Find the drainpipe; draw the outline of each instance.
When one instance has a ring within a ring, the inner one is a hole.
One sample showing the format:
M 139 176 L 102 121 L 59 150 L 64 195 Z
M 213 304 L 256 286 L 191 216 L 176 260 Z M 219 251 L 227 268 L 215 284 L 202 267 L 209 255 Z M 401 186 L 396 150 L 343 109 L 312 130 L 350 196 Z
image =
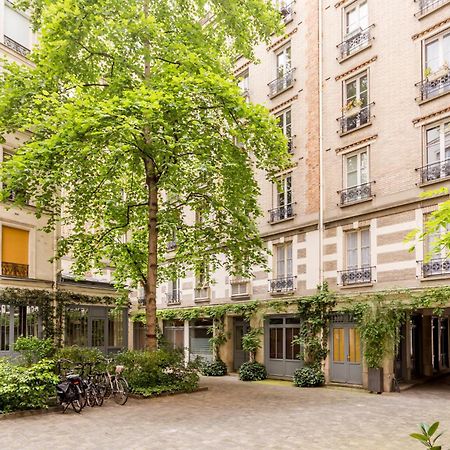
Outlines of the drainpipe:
M 323 0 L 319 0 L 318 3 L 319 10 L 318 27 L 318 66 L 319 88 L 319 222 L 318 226 L 319 230 L 319 276 L 320 284 L 324 283 L 324 266 L 323 262 L 324 246 L 324 183 L 323 174 L 324 170 L 323 165 L 323 114 Z

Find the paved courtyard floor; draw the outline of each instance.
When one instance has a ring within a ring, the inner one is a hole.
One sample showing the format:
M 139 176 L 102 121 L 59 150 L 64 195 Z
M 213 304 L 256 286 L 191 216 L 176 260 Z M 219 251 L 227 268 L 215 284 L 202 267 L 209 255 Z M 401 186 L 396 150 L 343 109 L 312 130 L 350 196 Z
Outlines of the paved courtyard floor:
M 329 387 L 316 389 L 300 389 L 283 382 L 270 381 L 253 383 L 240 382 L 235 376 L 202 379 L 202 386 L 208 386 L 209 391 L 145 400 L 130 400 L 123 408 L 110 401 L 102 408 L 85 409 L 80 415 L 70 412 L 63 415 L 58 413 L 0 421 L 0 449 L 78 449 L 289 449 L 322 450 L 359 449 L 363 450 L 398 449 L 411 450 L 425 448 L 407 436 L 416 430 L 418 422 L 441 420 L 441 428 L 446 431 L 442 439 L 443 448 L 450 448 L 450 386 L 444 382 L 433 385 L 426 385 L 398 394 L 373 395 L 361 390 Z

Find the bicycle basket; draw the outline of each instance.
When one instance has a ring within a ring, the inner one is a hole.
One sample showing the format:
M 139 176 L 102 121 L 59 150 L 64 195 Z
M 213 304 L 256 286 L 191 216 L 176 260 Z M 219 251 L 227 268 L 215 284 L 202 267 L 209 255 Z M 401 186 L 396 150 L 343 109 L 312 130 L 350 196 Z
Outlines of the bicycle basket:
M 123 371 L 124 370 L 124 366 L 120 365 L 117 365 L 115 369 L 116 374 L 120 375 Z

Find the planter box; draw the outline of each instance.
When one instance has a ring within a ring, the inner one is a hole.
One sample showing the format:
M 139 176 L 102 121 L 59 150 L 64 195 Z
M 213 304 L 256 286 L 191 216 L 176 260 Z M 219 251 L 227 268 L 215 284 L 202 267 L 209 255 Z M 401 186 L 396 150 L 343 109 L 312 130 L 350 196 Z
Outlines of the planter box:
M 380 394 L 383 392 L 383 368 L 369 368 L 368 371 L 368 390 L 372 392 L 374 392 Z
M 361 106 L 355 106 L 345 111 L 344 115 L 346 116 L 344 117 L 351 117 L 355 116 L 360 113 L 361 109 L 362 109 Z
M 449 72 L 449 69 L 447 68 L 442 68 L 437 71 L 431 74 L 427 77 L 428 81 L 432 82 L 442 78 L 446 76 Z

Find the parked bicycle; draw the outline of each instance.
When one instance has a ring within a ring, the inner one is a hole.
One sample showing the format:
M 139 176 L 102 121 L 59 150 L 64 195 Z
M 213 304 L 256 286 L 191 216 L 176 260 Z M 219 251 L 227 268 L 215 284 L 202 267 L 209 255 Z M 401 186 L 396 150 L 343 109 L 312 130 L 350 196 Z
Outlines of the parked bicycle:
M 58 403 L 63 407 L 63 414 L 71 406 L 76 413 L 80 413 L 85 404 L 86 397 L 82 378 L 77 374 L 73 373 L 70 368 L 73 364 L 72 361 L 65 359 L 60 359 L 57 363 L 58 371 L 60 375 L 60 383 L 56 386 L 57 398 Z M 63 364 L 68 364 L 70 369 L 63 370 Z
M 104 392 L 104 397 L 109 399 L 112 395 L 115 402 L 120 405 L 124 405 L 128 401 L 129 388 L 128 383 L 122 375 L 123 369 L 124 371 L 124 366 L 120 365 L 115 365 L 114 373 L 112 375 L 109 370 L 109 367 L 113 361 L 112 359 L 106 359 L 107 363 L 106 371 L 99 377 L 103 380 L 99 383 L 103 386 Z
M 83 381 L 83 385 L 86 395 L 86 404 L 91 407 L 98 406 L 102 406 L 104 401 L 104 391 L 102 388 L 99 378 L 97 374 L 93 373 L 93 368 L 96 363 L 86 362 L 79 365 L 81 369 L 81 377 Z

